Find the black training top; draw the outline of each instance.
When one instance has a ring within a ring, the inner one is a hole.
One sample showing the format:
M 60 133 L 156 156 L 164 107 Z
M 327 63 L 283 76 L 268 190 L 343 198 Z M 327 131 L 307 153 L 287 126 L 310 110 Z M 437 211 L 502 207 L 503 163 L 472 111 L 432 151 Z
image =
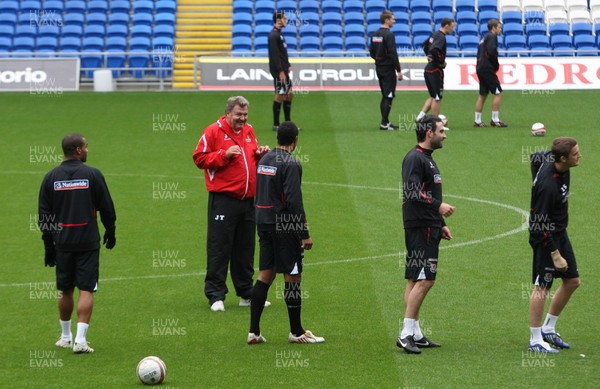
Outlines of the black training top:
M 432 157 L 433 150 L 425 149 L 418 146 L 408 152 L 404 159 L 402 164 L 403 198 L 403 216 L 404 228 L 425 227 L 441 227 L 445 226 L 445 221 L 438 211 L 442 201 L 442 180 L 441 175 Z
M 280 30 L 275 27 L 269 32 L 268 39 L 269 65 L 270 72 L 275 78 L 275 76 L 279 77 L 279 73 L 282 71 L 288 73 L 290 66 L 287 49 L 287 45 L 284 37 Z
M 87 251 L 101 248 L 96 212 L 100 212 L 103 225 L 107 229 L 114 227 L 116 219 L 115 209 L 103 175 L 98 169 L 86 165 L 78 160 L 65 160 L 58 166 L 45 175 L 41 186 L 39 196 L 39 227 L 44 235 L 51 234 L 58 251 Z
M 496 35 L 491 32 L 487 32 L 484 36 L 479 43 L 477 55 L 477 59 L 476 72 L 497 72 L 499 68 L 498 55 L 498 39 Z
M 431 35 L 429 39 L 429 49 L 427 54 L 428 62 L 425 68 L 426 71 L 431 71 L 437 69 L 443 68 L 446 59 L 447 47 L 446 35 L 442 32 L 438 30 Z
M 381 27 L 373 33 L 370 42 L 370 55 L 375 61 L 376 66 L 389 66 L 394 68 L 399 73 L 401 69 L 398 57 L 394 34 L 390 30 L 389 28 Z

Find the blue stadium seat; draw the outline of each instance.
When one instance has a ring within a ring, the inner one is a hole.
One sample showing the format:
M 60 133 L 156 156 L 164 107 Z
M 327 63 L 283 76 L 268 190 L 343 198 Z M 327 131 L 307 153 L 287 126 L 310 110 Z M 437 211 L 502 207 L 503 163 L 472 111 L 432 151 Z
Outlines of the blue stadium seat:
M 134 25 L 131 29 L 131 37 L 133 38 L 140 37 L 151 38 L 153 35 L 153 30 L 151 26 L 145 25 Z
M 21 14 L 26 14 L 35 13 L 40 14 L 42 11 L 42 5 L 41 1 L 33 0 L 27 0 L 21 2 L 20 9 Z
M 397 38 L 396 36 L 396 41 L 397 51 L 399 56 L 411 56 L 413 55 L 413 51 L 412 40 L 410 37 L 402 36 L 398 36 Z
M 17 1 L 3 1 L 1 2 L 0 3 L 0 14 L 9 14 L 11 13 L 16 15 L 19 10 L 19 2 Z
M 128 27 L 130 21 L 130 17 L 128 13 L 112 13 L 109 15 L 108 22 L 109 20 L 109 25 L 122 25 Z
M 261 13 L 256 13 L 254 16 L 254 20 L 255 26 L 259 26 L 263 25 L 268 26 L 273 26 L 273 19 L 272 21 L 273 14 L 271 13 L 263 12 Z
M 517 35 L 523 35 L 524 31 L 523 30 L 523 25 L 519 23 L 508 23 L 502 26 L 502 31 L 504 36 Z
M 134 14 L 142 13 L 153 14 L 154 12 L 154 2 L 152 1 L 141 0 L 137 0 L 133 2 L 133 8 Z
M 252 1 L 242 0 L 237 0 L 232 2 L 234 19 L 236 15 L 243 14 L 249 14 L 251 17 L 253 12 L 254 7 Z
M 86 25 L 83 30 L 83 34 L 84 38 L 89 37 L 96 37 L 104 39 L 104 38 L 106 34 L 105 27 L 102 25 Z
M 135 78 L 143 78 L 147 73 L 150 62 L 150 54 L 147 53 L 148 50 L 130 49 L 127 61 L 128 60 L 130 72 L 132 72 Z
M 394 13 L 395 15 L 397 12 L 408 13 L 409 9 L 408 6 L 408 2 L 405 0 L 389 0 L 388 3 L 388 9 Z
M 96 0 L 92 0 L 87 3 L 87 12 L 90 13 L 107 13 L 108 9 L 108 1 Z M 140 1 L 136 1 L 137 4 Z
M 569 25 L 566 23 L 552 23 L 554 24 L 549 24 L 549 32 L 550 36 L 560 35 L 564 35 L 569 36 L 570 32 Z
M 447 18 L 454 19 L 454 15 L 452 12 L 446 11 L 438 11 L 434 13 L 434 23 L 437 24 L 441 24 L 442 19 Z
M 469 35 L 478 37 L 477 36 L 479 35 L 479 31 L 477 25 L 473 24 L 469 24 L 465 23 L 466 24 L 457 24 L 456 30 L 459 36 L 464 36 Z
M 366 50 L 366 42 L 364 37 L 354 36 L 349 36 L 351 37 L 346 36 L 345 41 L 345 46 L 346 50 Z
M 0 25 L 16 26 L 17 22 L 17 16 L 16 14 L 8 13 L 0 13 Z
M 37 56 L 44 57 L 51 57 L 55 56 L 55 52 L 57 51 L 58 45 L 58 39 L 55 37 L 46 36 L 44 37 L 39 37 L 36 42 L 36 49 L 35 49 L 37 53 L 45 53 L 41 55 L 38 54 Z
M 476 15 L 474 11 L 460 11 L 456 13 L 456 21 L 458 25 L 463 24 L 477 24 L 477 19 Z
M 596 45 L 594 37 L 590 34 L 591 35 L 583 35 L 579 34 L 581 35 L 574 36 L 573 40 L 574 46 L 577 50 L 583 49 L 586 50 L 592 49 L 597 50 L 598 48 L 594 46 Z
M 423 43 L 431 36 L 428 34 L 420 34 L 418 35 L 413 35 L 412 42 L 414 47 L 419 49 L 422 48 Z
M 342 37 L 342 29 L 341 25 L 330 24 L 328 25 L 323 25 L 322 30 L 322 36 L 325 37 L 329 37 L 333 36 L 338 37 Z
M 160 37 L 165 37 L 169 38 L 174 39 L 175 35 L 175 30 L 174 26 L 166 25 L 158 25 L 154 27 L 153 32 L 153 36 L 157 38 Z
M 250 25 L 244 24 L 234 24 L 232 27 L 232 37 L 247 37 L 251 38 L 252 36 L 252 28 Z
M 78 1 L 70 0 L 65 3 L 65 12 L 68 13 L 81 13 L 81 14 L 85 13 L 86 9 L 86 5 L 85 1 Z
M 493 19 L 498 19 L 499 21 L 499 15 L 497 11 L 479 11 L 478 16 L 478 22 L 487 26 L 487 24 L 488 20 Z M 502 14 L 507 13 L 506 11 Z
M 555 35 L 551 36 L 550 41 L 551 41 L 551 45 L 554 51 L 554 56 L 573 56 L 573 49 L 571 37 L 569 35 L 565 35 L 559 34 L 561 35 Z
M 412 27 L 412 34 L 413 36 L 422 35 L 430 36 L 433 31 L 432 28 L 433 27 L 429 24 L 413 24 Z
M 571 26 L 571 30 L 573 37 L 575 37 L 579 35 L 592 35 L 593 27 L 591 23 L 573 23 Z
M 298 45 L 297 38 L 295 37 L 290 36 L 285 38 L 287 46 L 288 51 L 288 55 L 290 51 L 297 51 L 298 47 Z
M 123 37 L 111 37 L 106 40 L 106 51 L 111 54 L 106 56 L 106 64 L 107 68 L 112 69 L 112 73 L 114 78 L 118 78 L 123 74 L 124 70 L 118 68 L 124 68 L 126 59 L 125 51 L 127 50 L 127 39 Z
M 12 49 L 13 53 L 23 53 L 28 54 L 24 56 L 30 56 L 31 52 L 33 52 L 35 45 L 35 39 L 31 37 L 25 36 L 21 36 L 13 38 L 13 45 Z
M 299 7 L 301 15 L 303 13 L 309 12 L 314 13 L 319 13 L 320 9 L 320 3 L 319 1 L 311 0 L 303 0 L 299 2 Z
M 232 38 L 232 50 L 240 52 L 241 51 L 251 51 L 252 49 L 252 38 L 244 36 L 237 36 Z
M 346 12 L 344 15 L 344 22 L 346 25 L 353 24 L 358 24 L 362 26 L 364 24 L 365 18 L 364 20 L 364 15 L 363 13 L 353 12 Z
M 465 57 L 472 57 L 476 56 L 477 51 L 480 39 L 476 36 L 470 35 L 461 35 L 458 40 L 458 44 L 462 52 Z
M 56 25 L 41 25 L 38 31 L 38 36 L 43 37 L 53 37 L 58 38 L 60 34 L 60 28 Z
M 20 25 L 16 27 L 15 34 L 14 38 L 21 37 L 28 37 L 35 38 L 37 35 L 37 30 L 35 26 L 36 25 Z
M 395 36 L 410 36 L 410 27 L 408 24 L 400 23 L 396 23 L 391 29 Z
M 118 13 L 124 13 L 129 14 L 131 7 L 131 3 L 130 1 L 120 0 L 112 0 L 110 3 L 110 12 L 111 14 Z
M 320 38 L 311 36 L 301 36 L 300 41 L 300 47 L 301 55 L 308 57 L 320 56 L 320 53 L 318 53 L 320 50 Z
M 434 12 L 452 12 L 453 10 L 453 4 L 452 0 L 433 0 L 432 3 L 432 8 Z
M 354 12 L 361 12 L 361 14 L 364 10 L 364 3 L 363 1 L 353 0 L 345 0 L 343 3 L 343 8 L 345 13 Z
M 396 20 L 396 24 L 404 24 L 408 25 L 410 22 L 409 14 L 407 12 L 403 12 L 399 11 L 397 12 L 395 12 L 394 15 Z
M 22 13 L 18 15 L 18 20 L 17 24 L 20 25 L 38 25 L 38 14 L 34 13 Z
M 372 12 L 376 12 L 380 14 L 386 9 L 386 2 L 382 0 L 367 0 L 365 4 L 365 9 L 367 13 Z
M 131 38 L 129 42 L 130 50 L 137 50 L 150 51 L 151 44 L 151 40 L 149 38 L 143 37 L 134 37 L 136 38 Z
M 365 31 L 363 26 L 355 24 L 346 24 L 344 27 L 344 35 L 347 37 L 363 37 L 363 39 L 365 35 Z
M 477 5 L 477 7 L 479 12 L 486 11 L 498 11 L 497 8 L 497 1 L 495 0 L 478 0 Z
M 320 22 L 319 14 L 317 13 L 310 12 L 300 13 L 300 20 L 301 24 L 311 24 L 316 25 L 318 26 Z
M 86 24 L 89 25 L 94 25 L 92 24 L 98 25 L 105 26 L 107 22 L 107 15 L 104 13 L 88 13 L 86 17 Z
M 46 0 L 43 5 L 44 13 L 50 13 L 58 15 L 62 15 L 62 13 L 64 10 L 64 1 Z
M 368 25 L 366 30 L 367 34 L 368 37 L 372 36 L 376 30 L 377 31 L 381 26 L 381 24 L 377 23 L 378 24 L 372 23 Z
M 170 38 L 161 37 L 152 39 L 152 64 L 155 69 L 154 74 L 160 78 L 164 78 L 169 76 L 172 74 L 172 70 L 174 59 L 174 41 Z
M 143 25 L 152 26 L 153 22 L 153 18 L 152 14 L 146 13 L 134 13 L 132 19 L 133 26 L 138 25 Z
M 367 25 L 368 24 L 376 24 L 381 25 L 381 21 L 380 17 L 381 13 L 379 12 L 368 12 L 366 16 Z
M 307 37 L 315 37 L 319 38 L 321 35 L 320 29 L 318 25 L 305 24 L 300 27 L 300 38 Z
M 321 9 L 323 13 L 332 12 L 340 13 L 341 15 L 342 6 L 342 2 L 337 0 L 326 0 L 321 2 Z M 278 8 L 279 6 L 280 8 L 279 3 L 281 3 L 284 1 L 278 1 Z
M 329 37 L 324 37 L 322 41 L 324 51 L 326 56 L 343 56 L 343 41 L 341 37 L 335 37 L 331 36 Z
M 254 51 L 257 52 L 263 52 L 268 51 L 268 39 L 266 36 L 262 36 L 254 39 Z
M 347 57 L 367 57 L 368 55 L 366 50 L 362 49 L 351 48 L 353 49 L 346 50 L 345 55 Z
M 503 24 L 514 23 L 523 23 L 522 19 L 522 15 L 520 11 L 504 11 L 502 14 L 502 22 Z
M 129 29 L 126 26 L 122 25 L 110 25 L 107 29 L 107 36 L 108 38 L 113 37 L 128 37 L 129 33 Z
M 526 39 L 523 35 L 510 35 L 508 36 L 504 36 L 504 45 L 507 51 L 506 55 L 509 57 L 519 56 L 523 57 L 524 56 L 528 56 L 530 55 L 526 52 L 527 48 L 527 44 Z
M 475 1 L 473 0 L 456 0 L 455 3 L 455 8 L 457 12 L 466 11 L 476 12 L 475 11 Z
M 232 21 L 234 26 L 237 25 L 243 24 L 247 25 L 252 26 L 252 14 L 250 13 L 240 12 L 238 13 L 234 13 L 233 16 Z
M 414 12 L 410 14 L 410 17 L 411 23 L 415 24 L 424 23 L 430 23 L 431 25 L 432 20 L 432 16 L 430 12 Z
M 15 31 L 15 27 L 10 25 L 0 25 L 0 37 L 12 39 L 14 35 Z
M 12 50 L 12 39 L 10 38 L 4 37 L 0 37 L 0 51 L 3 52 L 8 52 Z
M 155 26 L 158 25 L 164 25 L 175 26 L 176 16 L 174 15 L 175 14 L 162 12 L 163 13 L 156 13 L 154 17 Z
M 525 24 L 525 31 L 527 36 L 538 35 L 547 35 L 547 26 L 543 23 L 534 23 L 530 24 Z
M 531 35 L 527 37 L 527 43 L 529 47 L 531 50 L 538 49 L 542 49 L 549 50 L 550 48 L 550 41 L 548 36 L 544 35 Z
M 77 52 L 81 51 L 81 45 L 82 43 L 81 38 L 74 37 L 70 36 L 63 36 L 60 40 L 60 51 L 67 52 Z
M 324 26 L 327 25 L 337 25 L 341 27 L 342 23 L 342 15 L 339 13 L 332 12 L 322 13 L 322 23 Z
M 61 36 L 64 37 L 73 37 L 81 39 L 81 38 L 83 34 L 83 27 L 80 25 L 66 25 L 62 28 L 61 32 Z
M 411 12 L 430 12 L 431 10 L 431 0 L 410 0 L 409 4 L 409 8 Z
M 175 14 L 177 6 L 175 0 L 157 0 L 155 4 L 155 9 L 156 13 L 171 13 Z
M 530 49 L 530 56 L 533 57 L 551 57 L 552 55 L 552 53 L 547 49 L 541 49 L 537 48 L 539 49 Z
M 458 40 L 456 36 L 451 35 L 447 35 L 446 37 L 447 47 L 452 47 L 457 48 L 458 46 Z

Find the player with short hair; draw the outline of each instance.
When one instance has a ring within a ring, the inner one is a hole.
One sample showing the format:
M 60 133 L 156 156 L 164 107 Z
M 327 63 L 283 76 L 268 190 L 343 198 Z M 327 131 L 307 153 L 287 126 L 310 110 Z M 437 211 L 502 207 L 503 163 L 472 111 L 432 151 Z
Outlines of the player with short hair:
M 530 351 L 545 353 L 559 353 L 551 345 L 564 349 L 571 348 L 556 331 L 555 327 L 559 316 L 574 292 L 581 284 L 574 252 L 567 233 L 568 219 L 568 201 L 570 186 L 570 169 L 579 165 L 580 153 L 576 139 L 565 137 L 554 138 L 551 151 L 552 158 L 541 159 L 539 168 L 534 172 L 529 222 L 529 242 L 533 250 L 533 277 L 534 288 L 530 301 L 530 341 L 528 347 Z M 542 326 L 542 317 L 547 296 L 553 284 L 553 279 L 562 277 L 562 283 L 553 296 L 546 318 Z
M 456 23 L 452 18 L 442 18 L 440 29 L 432 34 L 423 44 L 423 49 L 427 57 L 428 62 L 424 70 L 424 76 L 426 84 L 430 97 L 426 99 L 423 107 L 417 117 L 417 121 L 421 121 L 430 110 L 434 116 L 439 115 L 441 102 L 443 98 L 444 80 L 444 70 L 446 66 L 446 60 L 447 46 L 446 35 L 452 34 Z
M 401 81 L 403 78 L 397 52 L 394 34 L 390 30 L 395 23 L 395 18 L 393 13 L 389 10 L 385 10 L 380 14 L 381 27 L 373 33 L 370 42 L 370 55 L 375 61 L 376 72 L 382 96 L 380 103 L 381 121 L 380 126 L 380 130 L 395 130 L 400 127 L 394 124 L 389 120 L 389 116 L 397 84 L 397 80 Z
M 416 125 L 418 145 L 406 154 L 402 164 L 403 196 L 403 222 L 405 231 L 406 259 L 405 277 L 407 281 L 404 295 L 405 313 L 402 331 L 396 342 L 397 346 L 404 349 L 408 353 L 421 354 L 419 347 L 440 347 L 440 345 L 426 338 L 420 328 L 419 313 L 422 303 L 435 282 L 438 266 L 439 243 L 442 239 L 451 240 L 452 235 L 443 218 L 451 216 L 456 208 L 442 201 L 442 177 L 432 156 L 434 150 L 442 148 L 446 134 L 441 119 L 435 116 L 425 116 Z
M 291 70 L 291 66 L 289 62 L 287 47 L 284 36 L 280 31 L 287 26 L 288 19 L 284 10 L 275 10 L 273 16 L 274 28 L 268 35 L 269 70 L 274 80 L 275 95 L 273 105 L 273 131 L 276 131 L 280 123 L 280 112 L 283 104 L 285 120 L 290 122 L 291 118 L 291 111 L 293 96 L 293 83 L 289 76 Z
M 284 297 L 287 306 L 290 325 L 290 332 L 288 338 L 289 343 L 323 343 L 325 338 L 316 336 L 310 331 L 304 329 L 301 323 L 301 307 L 302 303 L 301 278 L 303 267 L 304 251 L 312 248 L 313 242 L 310 237 L 303 203 L 301 187 L 302 171 L 301 164 L 292 154 L 298 143 L 298 128 L 294 123 L 286 121 L 280 125 L 277 134 L 278 146 L 267 154 L 260 160 L 257 171 L 256 220 L 259 237 L 260 251 L 260 272 L 252 292 L 250 329 L 247 340 L 248 345 L 267 342 L 260 330 L 260 320 L 268 291 L 277 273 L 283 273 L 285 282 Z
M 100 238 L 96 213 L 100 212 L 101 220 L 105 230 L 103 243 L 107 249 L 111 249 L 116 245 L 115 230 L 116 215 L 113 202 L 103 175 L 98 169 L 85 165 L 88 153 L 88 142 L 81 134 L 73 133 L 64 137 L 62 141 L 64 161 L 45 175 L 39 193 L 39 224 L 45 248 L 45 266 L 56 267 L 56 282 L 59 293 L 58 303 L 61 329 L 61 336 L 55 345 L 62 348 L 71 348 L 75 354 L 95 352 L 88 344 L 86 337 L 93 309 L 93 298 L 98 286 Z M 79 289 L 79 297 L 77 307 L 77 330 L 74 345 L 71 330 L 71 317 L 74 307 L 74 299 L 73 295 L 75 286 Z
M 488 22 L 488 31 L 480 41 L 478 46 L 476 72 L 479 80 L 479 96 L 475 106 L 475 114 L 474 127 L 487 127 L 482 120 L 482 111 L 488 94 L 492 93 L 494 96 L 492 104 L 492 119 L 490 123 L 491 127 L 507 127 L 508 125 L 499 119 L 499 112 L 502 96 L 502 89 L 497 74 L 499 69 L 498 54 L 498 37 L 502 32 L 502 23 L 496 19 L 490 19 Z

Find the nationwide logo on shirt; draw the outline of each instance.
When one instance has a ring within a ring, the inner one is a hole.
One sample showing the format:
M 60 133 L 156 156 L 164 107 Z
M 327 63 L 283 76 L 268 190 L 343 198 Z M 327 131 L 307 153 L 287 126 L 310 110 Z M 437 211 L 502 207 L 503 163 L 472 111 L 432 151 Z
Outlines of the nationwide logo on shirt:
M 80 180 L 54 181 L 54 190 L 57 191 L 72 190 L 85 189 L 89 189 L 89 181 L 86 179 L 78 179 Z
M 439 184 L 437 183 L 442 183 L 442 178 L 440 174 L 435 174 L 434 177 L 434 183 Z
M 270 176 L 274 176 L 276 175 L 277 167 L 263 165 L 259 165 L 257 171 L 258 174 L 268 175 Z

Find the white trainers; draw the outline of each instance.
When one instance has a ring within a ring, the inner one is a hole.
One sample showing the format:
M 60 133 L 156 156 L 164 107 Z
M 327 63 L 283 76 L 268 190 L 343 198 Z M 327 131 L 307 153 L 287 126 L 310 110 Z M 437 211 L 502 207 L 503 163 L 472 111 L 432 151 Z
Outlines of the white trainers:
M 289 334 L 288 339 L 289 343 L 321 343 L 325 341 L 326 340 L 322 337 L 318 337 L 313 334 L 310 330 L 306 330 L 304 334 L 300 336 L 296 337 L 291 333 Z
M 73 347 L 73 352 L 76 354 L 88 353 L 92 353 L 95 351 L 86 343 L 78 343 L 76 341 Z
M 261 343 L 265 343 L 266 342 L 266 338 L 264 338 L 261 334 L 257 335 L 256 335 L 253 333 L 249 333 L 248 335 L 247 342 L 249 345 Z
M 225 310 L 223 301 L 219 300 L 218 300 L 211 305 L 210 309 L 215 312 L 218 311 L 223 311 Z
M 71 348 L 73 347 L 72 342 L 72 340 L 66 340 L 61 337 L 56 343 L 55 342 L 56 347 L 63 348 Z
M 251 299 L 248 299 L 240 298 L 239 306 L 242 307 L 250 307 L 251 305 Z M 264 307 L 268 307 L 272 304 L 268 301 L 265 301 Z

